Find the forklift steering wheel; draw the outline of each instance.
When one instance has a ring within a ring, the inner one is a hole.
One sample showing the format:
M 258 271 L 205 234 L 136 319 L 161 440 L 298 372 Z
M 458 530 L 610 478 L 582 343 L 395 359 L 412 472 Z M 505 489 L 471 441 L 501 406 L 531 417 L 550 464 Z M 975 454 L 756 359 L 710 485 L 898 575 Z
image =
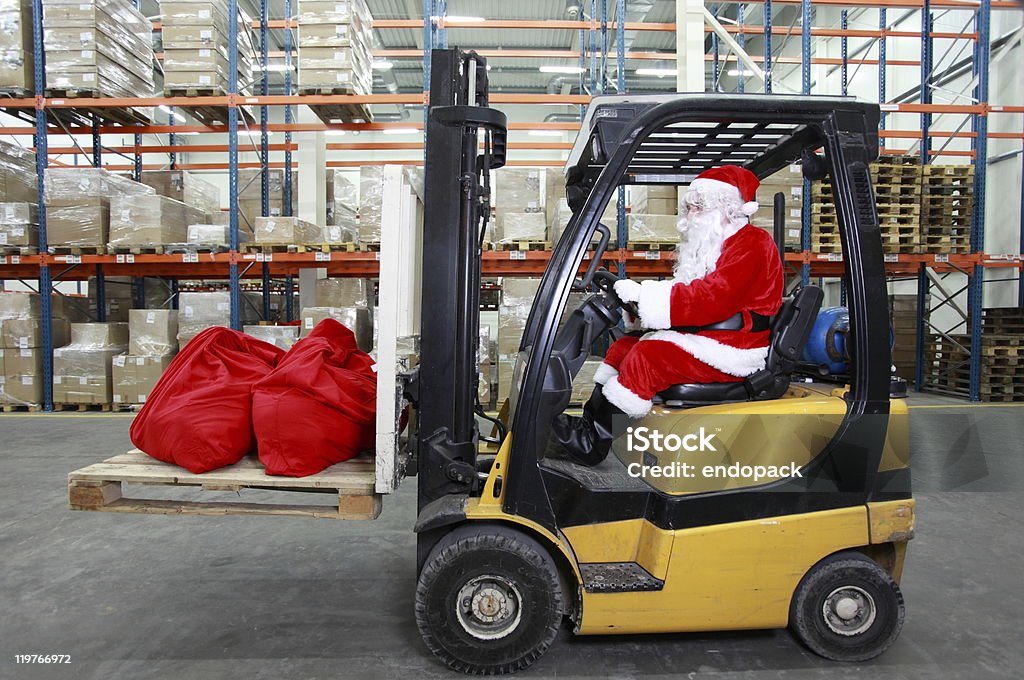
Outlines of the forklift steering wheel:
M 614 301 L 616 305 L 623 309 L 637 319 L 640 315 L 638 309 L 635 303 L 621 300 L 614 289 L 614 284 L 621 279 L 604 268 L 596 270 L 593 277 L 594 285 Z

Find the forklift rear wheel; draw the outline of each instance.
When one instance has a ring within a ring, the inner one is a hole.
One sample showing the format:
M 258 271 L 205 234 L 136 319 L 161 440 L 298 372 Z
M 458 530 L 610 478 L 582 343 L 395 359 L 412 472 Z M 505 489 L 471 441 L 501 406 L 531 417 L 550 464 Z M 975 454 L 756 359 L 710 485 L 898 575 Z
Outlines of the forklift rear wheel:
M 905 613 L 903 598 L 900 589 L 889 573 L 864 554 L 853 552 L 844 552 L 826 559 L 810 570 L 798 587 L 794 596 L 790 619 L 792 628 L 799 639 L 818 655 L 837 661 L 862 662 L 879 656 L 896 640 L 902 627 Z
M 417 624 L 427 648 L 452 669 L 471 674 L 503 674 L 525 669 L 542 656 L 555 639 L 562 618 L 563 600 L 557 568 L 547 551 L 533 538 L 512 529 L 495 525 L 466 526 L 452 532 L 433 549 L 424 566 L 417 584 L 415 607 Z

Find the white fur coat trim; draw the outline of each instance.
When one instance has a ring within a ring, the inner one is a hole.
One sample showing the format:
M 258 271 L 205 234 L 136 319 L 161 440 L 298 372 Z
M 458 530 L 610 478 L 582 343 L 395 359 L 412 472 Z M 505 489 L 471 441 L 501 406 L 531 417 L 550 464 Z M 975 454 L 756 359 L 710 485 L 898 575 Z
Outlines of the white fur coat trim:
M 594 377 L 594 381 L 596 384 L 603 385 L 607 383 L 609 379 L 618 375 L 618 371 L 609 364 L 602 362 L 595 371 Z
M 764 368 L 769 347 L 751 348 L 747 349 L 730 346 L 709 337 L 672 331 L 657 331 L 644 335 L 641 341 L 658 340 L 667 341 L 683 349 L 702 362 L 726 374 L 737 377 L 747 377 Z
M 604 396 L 612 403 L 633 419 L 645 416 L 653 406 L 653 401 L 643 399 L 620 383 L 618 377 L 614 376 L 602 388 Z

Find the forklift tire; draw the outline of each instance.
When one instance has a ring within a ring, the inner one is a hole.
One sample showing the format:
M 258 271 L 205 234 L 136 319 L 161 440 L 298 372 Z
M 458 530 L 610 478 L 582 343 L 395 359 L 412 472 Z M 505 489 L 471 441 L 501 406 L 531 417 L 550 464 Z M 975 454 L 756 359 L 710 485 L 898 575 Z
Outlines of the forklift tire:
M 875 562 L 861 553 L 847 551 L 832 556 L 815 565 L 803 578 L 794 595 L 790 615 L 790 626 L 796 636 L 813 652 L 828 659 L 845 662 L 863 662 L 881 655 L 897 639 L 903 624 L 905 611 L 902 593 L 890 574 Z
M 466 525 L 455 530 L 434 547 L 420 574 L 415 595 L 415 612 L 418 628 L 427 647 L 450 668 L 468 674 L 485 675 L 510 673 L 525 669 L 542 656 L 555 639 L 563 616 L 563 596 L 556 565 L 546 550 L 534 539 L 520 532 L 500 525 L 487 524 L 478 526 Z

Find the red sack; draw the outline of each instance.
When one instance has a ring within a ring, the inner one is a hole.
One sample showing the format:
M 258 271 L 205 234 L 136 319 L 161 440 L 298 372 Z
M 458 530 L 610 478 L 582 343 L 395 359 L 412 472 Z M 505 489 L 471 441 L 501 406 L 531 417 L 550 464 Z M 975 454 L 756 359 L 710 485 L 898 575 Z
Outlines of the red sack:
M 258 382 L 253 391 L 253 416 L 259 457 L 267 474 L 297 477 L 313 474 L 374 447 L 375 423 L 376 375 L 373 370 L 374 360 L 359 349 L 353 332 L 333 319 L 324 319 L 309 334 L 295 344 L 273 372 Z
M 181 466 L 194 473 L 202 473 L 238 462 L 255 448 L 252 420 L 252 387 L 260 379 L 269 374 L 284 354 L 280 348 L 228 328 L 214 327 L 202 331 L 174 358 L 157 383 L 130 427 L 131 441 L 140 449 L 154 458 Z

